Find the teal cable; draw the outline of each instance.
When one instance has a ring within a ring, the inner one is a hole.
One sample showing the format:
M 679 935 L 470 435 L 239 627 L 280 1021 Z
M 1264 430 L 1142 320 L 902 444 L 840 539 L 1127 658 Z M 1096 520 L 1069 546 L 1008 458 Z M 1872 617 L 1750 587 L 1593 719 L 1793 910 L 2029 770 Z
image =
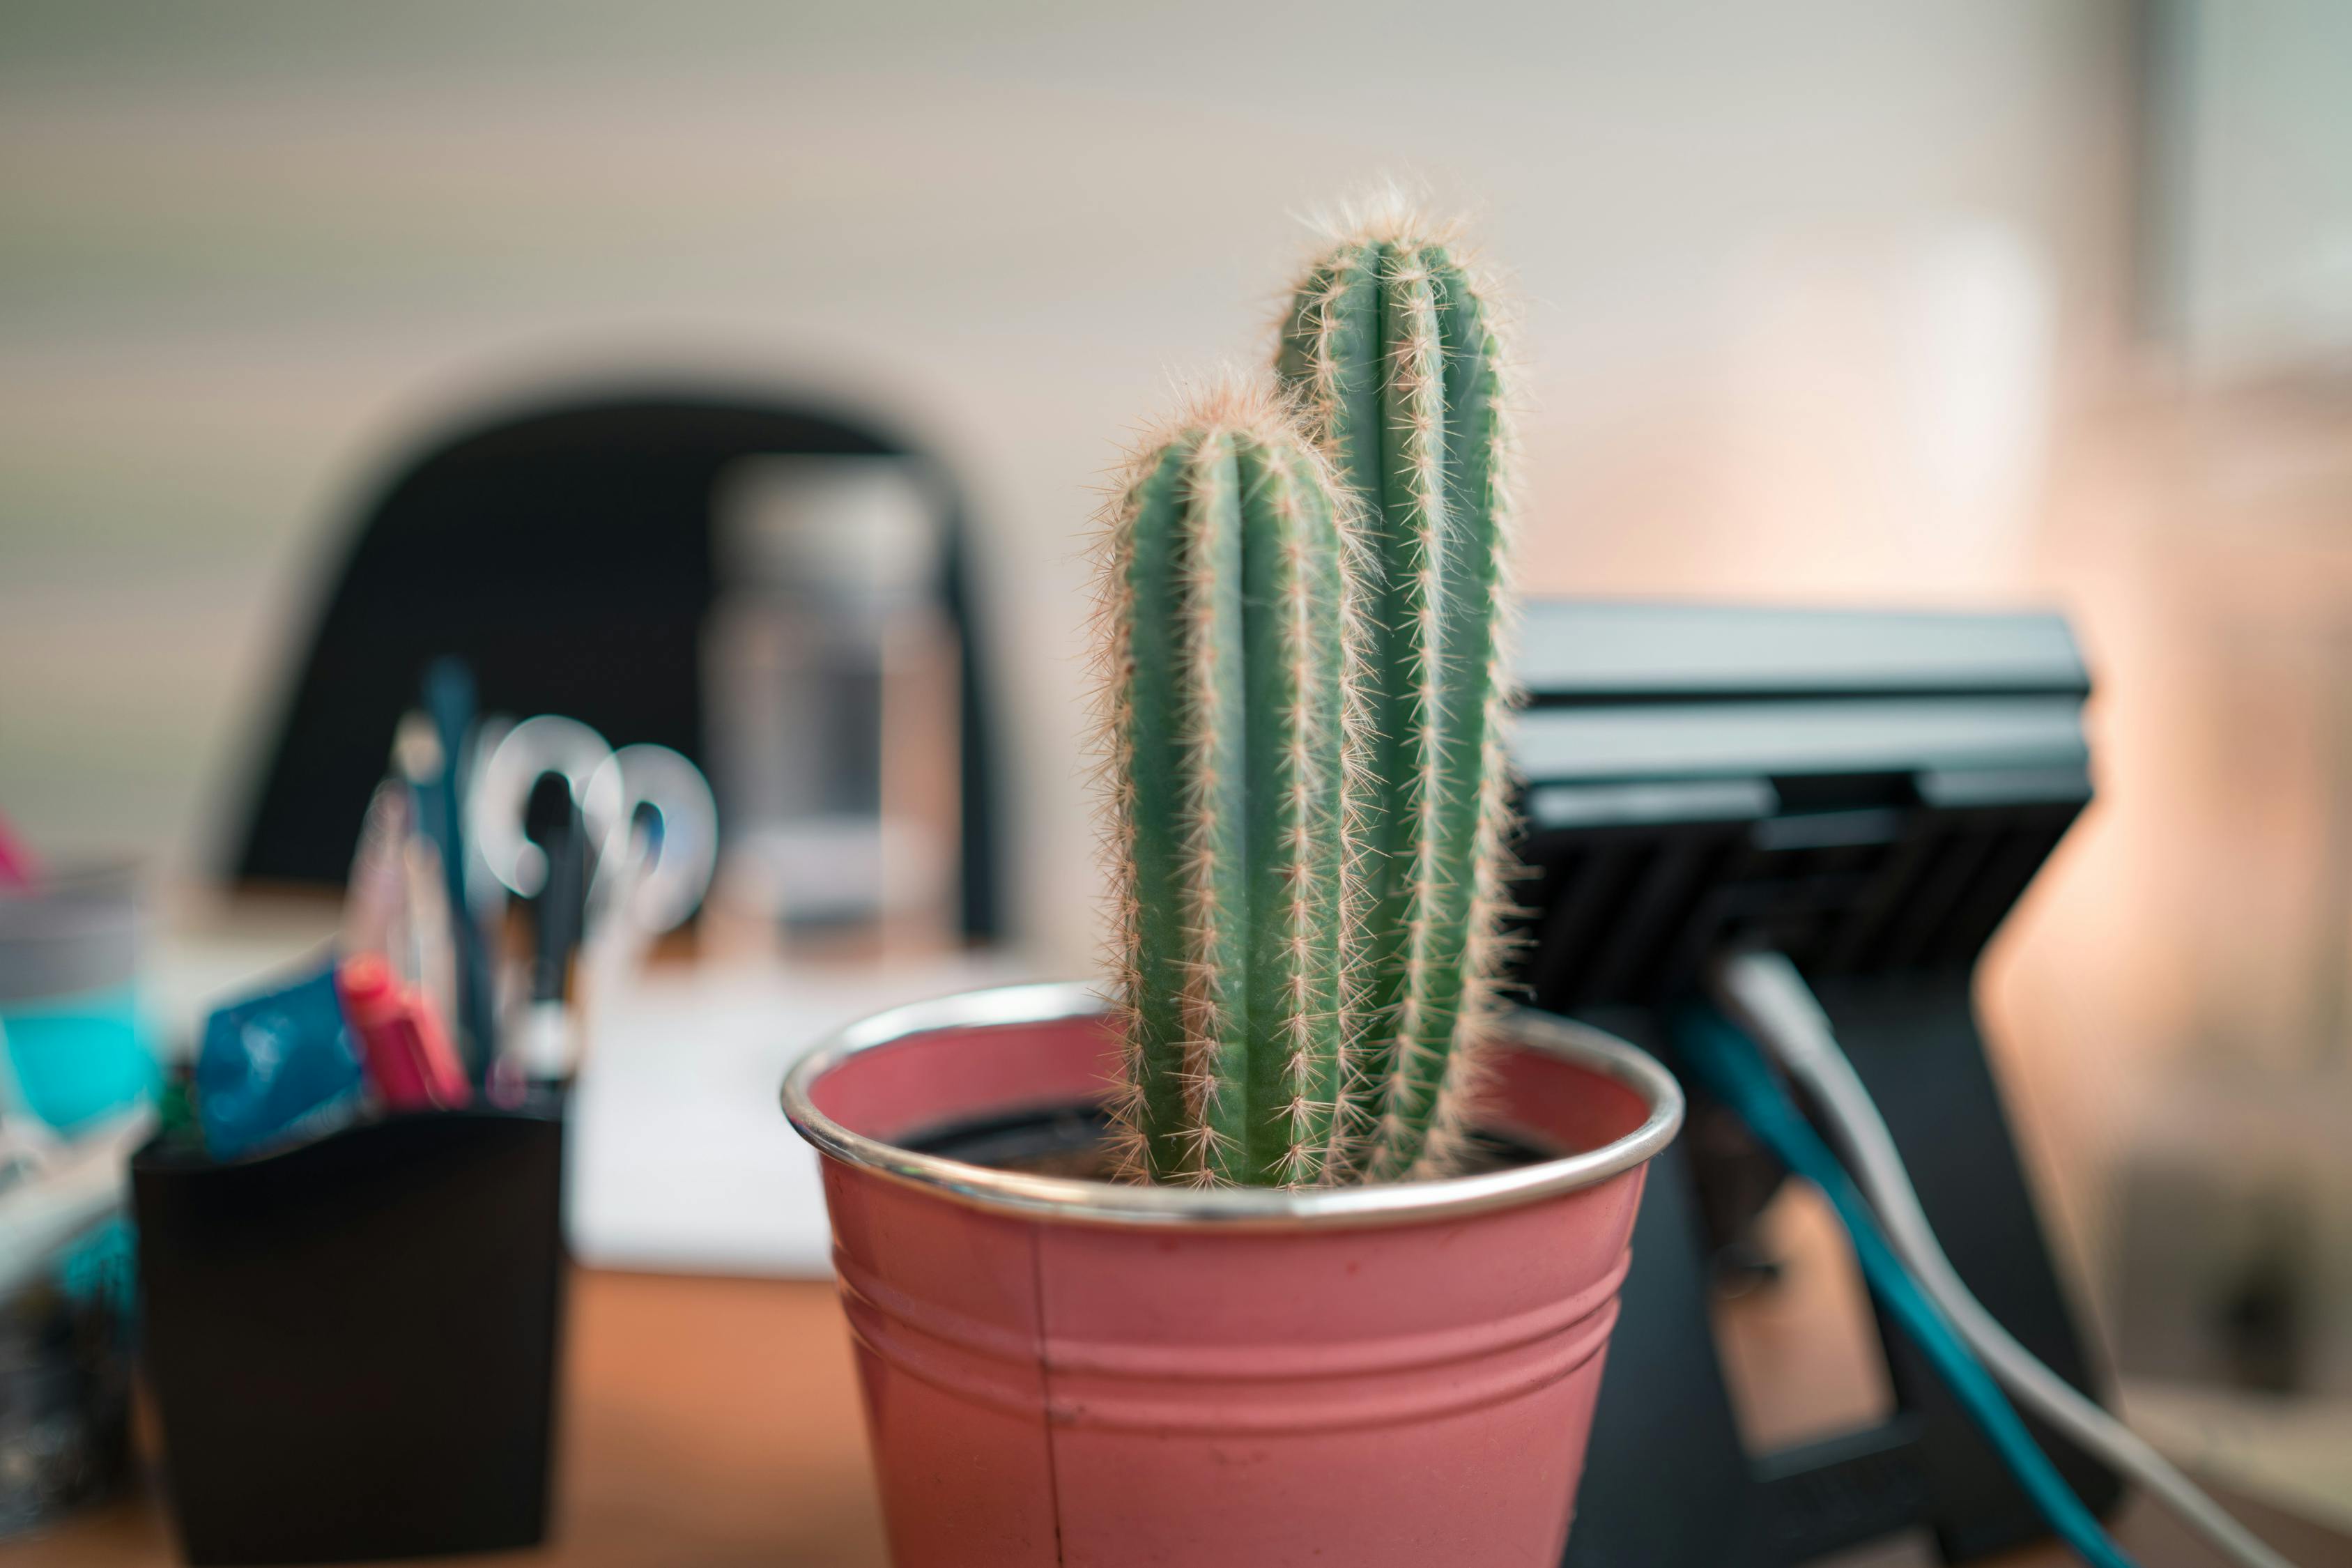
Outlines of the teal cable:
M 1865 1279 L 1886 1310 L 1924 1354 L 2020 1483 L 2041 1515 L 2074 1553 L 2097 1568 L 2136 1568 L 2041 1451 L 1997 1384 L 1900 1261 L 1864 1200 L 1828 1145 L 1799 1112 L 1750 1039 L 1714 1008 L 1692 1007 L 1678 1017 L 1675 1039 L 1683 1059 L 1708 1089 L 1731 1108 L 1792 1173 L 1815 1184 L 1828 1197 L 1848 1232 Z

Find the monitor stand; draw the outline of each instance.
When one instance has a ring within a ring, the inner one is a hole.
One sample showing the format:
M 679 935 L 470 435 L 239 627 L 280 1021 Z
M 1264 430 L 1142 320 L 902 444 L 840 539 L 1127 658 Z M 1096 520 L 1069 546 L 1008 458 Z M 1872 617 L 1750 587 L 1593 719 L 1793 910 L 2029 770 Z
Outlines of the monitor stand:
M 1710 1232 L 1701 1190 L 1724 1173 L 1700 1164 L 1726 1159 L 1715 1138 L 1696 1135 L 1721 1110 L 1696 1096 L 1685 1134 L 1651 1164 L 1564 1568 L 1768 1568 L 1800 1563 L 1903 1530 L 1927 1530 L 1948 1562 L 1970 1561 L 2047 1533 L 2037 1514 L 1916 1352 L 1882 1318 L 1881 1328 L 1896 1411 L 1885 1424 L 1787 1450 L 1751 1456 L 1743 1446 L 1711 1327 L 1710 1292 L 1721 1244 Z M 1907 1162 L 1923 1206 L 1958 1271 L 1994 1317 L 2064 1379 L 2088 1387 L 2085 1356 L 2045 1244 L 1974 1018 L 1968 973 L 1949 971 L 1817 977 L 1813 987 Z M 2109 1512 L 2122 1492 L 2116 1478 L 2028 1415 L 2027 1425 L 2094 1511 Z M 1581 1016 L 1677 1065 L 1656 1010 L 1613 1006 Z

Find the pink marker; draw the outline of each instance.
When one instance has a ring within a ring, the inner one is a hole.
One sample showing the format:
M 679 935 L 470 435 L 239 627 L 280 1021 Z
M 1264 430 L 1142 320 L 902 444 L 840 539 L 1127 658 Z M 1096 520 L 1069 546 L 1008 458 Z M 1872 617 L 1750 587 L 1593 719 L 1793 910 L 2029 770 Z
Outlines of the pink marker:
M 415 988 L 400 986 L 382 955 L 362 952 L 343 961 L 336 970 L 336 988 L 347 1020 L 359 1044 L 365 1074 L 388 1110 L 457 1109 L 470 1102 L 470 1087 L 436 1014 Z
M 39 861 L 4 815 L 0 815 L 0 887 L 29 887 L 38 879 L 40 873 Z

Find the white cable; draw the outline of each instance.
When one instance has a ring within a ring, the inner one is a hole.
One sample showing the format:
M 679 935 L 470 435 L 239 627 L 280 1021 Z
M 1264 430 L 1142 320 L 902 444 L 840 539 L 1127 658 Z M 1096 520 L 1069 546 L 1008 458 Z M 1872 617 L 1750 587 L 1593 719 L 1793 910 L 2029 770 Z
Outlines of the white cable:
M 2291 1563 L 2248 1531 L 2146 1441 L 2041 1363 L 1982 1307 L 1958 1276 L 1931 1230 L 1885 1122 L 1835 1040 L 1829 1020 L 1792 964 L 1778 952 L 1746 952 L 1720 959 L 1712 976 L 1718 1002 L 1809 1091 L 1831 1121 L 1857 1180 L 1907 1267 L 2000 1383 L 2068 1436 L 2154 1494 L 2226 1557 L 2248 1568 L 2294 1568 Z

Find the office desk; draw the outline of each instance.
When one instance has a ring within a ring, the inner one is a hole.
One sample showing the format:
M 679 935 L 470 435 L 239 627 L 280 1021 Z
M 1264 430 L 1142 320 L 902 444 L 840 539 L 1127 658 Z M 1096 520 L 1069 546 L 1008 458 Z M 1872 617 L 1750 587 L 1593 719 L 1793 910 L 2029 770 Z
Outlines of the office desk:
M 557 1535 L 547 1551 L 465 1561 L 537 1568 L 880 1568 L 886 1559 L 845 1331 L 828 1284 L 581 1272 L 572 1295 Z M 144 1568 L 174 1561 L 165 1523 L 152 1495 L 120 1501 L 36 1540 L 0 1548 L 4 1568 Z M 2188 1568 L 2214 1561 L 2158 1512 L 2136 1501 L 2126 1506 L 2118 1531 L 2145 1568 Z M 2352 1567 L 2352 1541 L 2250 1503 L 2241 1512 L 2304 1568 Z M 1841 1560 L 1841 1568 L 1889 1568 L 1934 1561 L 1914 1544 L 1894 1543 Z M 2005 1557 L 1997 1568 L 2053 1568 L 2071 1560 L 2052 1547 Z

